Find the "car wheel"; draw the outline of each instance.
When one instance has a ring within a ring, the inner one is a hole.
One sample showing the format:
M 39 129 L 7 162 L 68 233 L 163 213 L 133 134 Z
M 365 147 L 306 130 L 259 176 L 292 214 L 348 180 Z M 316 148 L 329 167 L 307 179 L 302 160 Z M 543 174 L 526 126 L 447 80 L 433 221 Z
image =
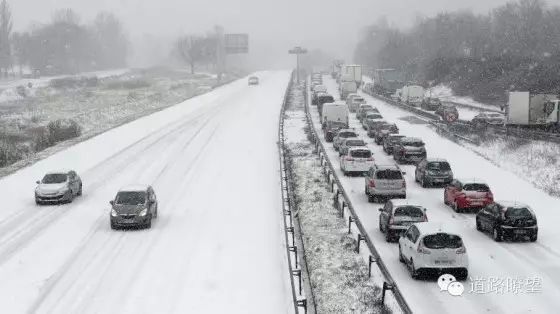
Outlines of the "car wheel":
M 426 188 L 428 185 L 425 179 L 425 176 L 423 176 L 421 180 L 421 186 L 424 188 Z
M 35 201 L 36 205 L 40 206 L 41 205 L 43 204 L 38 200 L 36 198 Z
M 386 230 L 385 233 L 385 238 L 386 242 L 392 242 L 392 237 L 393 239 L 391 232 L 388 230 Z
M 152 224 L 152 219 L 150 218 L 147 223 L 146 222 L 145 228 L 150 229 Z
M 82 196 L 82 184 L 79 185 L 79 189 L 77 195 L 78 196 Z
M 399 260 L 401 263 L 405 263 L 405 260 L 402 254 L 402 252 L 400 244 L 399 245 Z
M 409 268 L 411 276 L 414 279 L 418 279 L 418 272 L 415 268 L 413 260 L 411 258 Z
M 538 237 L 538 234 L 536 233 L 530 236 L 530 241 L 532 242 L 536 242 Z
M 476 219 L 476 229 L 479 231 L 483 231 L 482 225 L 481 224 L 479 220 L 480 219 Z
M 452 207 L 455 212 L 458 213 L 460 212 L 460 210 L 456 201 L 454 202 L 453 203 Z
M 72 203 L 74 198 L 74 194 L 72 190 L 71 189 L 66 193 L 70 193 L 69 194 L 67 198 L 67 201 L 68 203 Z
M 444 189 L 443 201 L 445 205 L 449 205 L 449 203 L 447 199 L 447 197 Z
M 368 196 L 368 201 L 369 203 L 373 203 L 375 201 L 375 197 L 372 195 L 370 194 L 366 195 Z
M 503 236 L 502 236 L 501 232 L 498 227 L 494 227 L 493 230 L 493 240 L 497 242 L 501 242 L 503 240 Z
M 113 230 L 117 230 L 118 228 L 118 226 L 111 221 L 110 224 L 111 229 Z

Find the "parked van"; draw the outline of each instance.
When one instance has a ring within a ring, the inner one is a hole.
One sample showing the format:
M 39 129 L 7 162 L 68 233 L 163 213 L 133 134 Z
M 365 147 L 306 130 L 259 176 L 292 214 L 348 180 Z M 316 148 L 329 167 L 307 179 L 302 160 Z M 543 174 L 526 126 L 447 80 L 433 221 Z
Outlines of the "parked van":
M 340 95 L 342 100 L 346 100 L 347 96 L 352 93 L 356 93 L 357 91 L 357 86 L 356 82 L 352 81 L 348 81 L 346 82 L 341 82 L 340 85 Z

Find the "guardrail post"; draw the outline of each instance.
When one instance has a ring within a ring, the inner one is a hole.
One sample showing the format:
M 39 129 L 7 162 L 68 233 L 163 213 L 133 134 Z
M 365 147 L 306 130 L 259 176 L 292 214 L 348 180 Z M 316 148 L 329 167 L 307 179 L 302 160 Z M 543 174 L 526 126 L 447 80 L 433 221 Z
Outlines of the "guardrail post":
M 298 261 L 297 246 L 293 245 L 288 247 L 289 251 L 294 253 L 295 257 L 294 262 L 295 260 L 295 268 L 296 268 L 300 267 L 298 265 Z
M 307 313 L 307 300 L 305 299 L 300 299 L 302 300 L 298 300 L 297 303 L 298 307 L 303 307 L 304 309 L 304 313 Z
M 337 190 L 336 194 L 335 192 L 333 198 L 333 203 L 334 207 L 338 209 L 339 207 L 339 197 L 340 191 Z
M 348 221 L 349 219 L 348 224 L 348 234 L 351 234 L 351 223 L 354 221 L 352 216 L 350 214 Z
M 345 200 L 343 200 L 342 203 L 342 205 L 339 211 L 340 217 L 343 218 L 344 214 L 344 210 L 347 205 Z
M 299 289 L 299 294 L 301 297 L 302 291 L 302 282 L 301 269 L 296 269 L 292 271 L 292 275 L 296 276 L 298 277 Z
M 386 282 L 384 282 L 383 285 L 382 296 L 381 300 L 381 304 L 384 305 L 386 291 L 389 290 L 391 290 L 392 291 L 394 286 L 393 285 Z
M 365 240 L 365 237 L 360 234 L 358 234 L 357 245 L 356 249 L 356 253 L 359 253 L 360 251 L 360 245 L 361 241 Z
M 369 257 L 369 264 L 368 277 L 371 278 L 372 264 L 377 262 L 377 261 L 371 254 Z
M 291 234 L 292 241 L 292 245 L 295 245 L 295 235 L 294 228 L 295 227 L 291 226 L 287 228 L 286 227 L 286 231 Z

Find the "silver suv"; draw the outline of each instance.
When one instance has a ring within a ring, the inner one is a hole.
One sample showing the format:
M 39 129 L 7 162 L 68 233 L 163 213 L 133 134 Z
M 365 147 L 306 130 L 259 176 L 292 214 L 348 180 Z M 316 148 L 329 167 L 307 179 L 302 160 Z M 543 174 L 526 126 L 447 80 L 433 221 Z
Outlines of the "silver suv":
M 399 236 L 403 234 L 413 223 L 429 221 L 426 214 L 426 208 L 422 206 L 410 204 L 407 200 L 390 200 L 386 202 L 385 206 L 379 209 L 380 214 L 379 217 L 379 228 L 381 232 L 385 233 L 385 238 L 387 242 L 397 240 Z
M 367 176 L 365 178 L 365 193 L 368 197 L 368 202 L 373 202 L 378 201 L 379 198 L 406 198 L 406 182 L 403 174 L 406 174 L 396 165 L 374 165 L 368 172 Z
M 109 201 L 112 207 L 110 215 L 110 224 L 112 229 L 116 229 L 119 227 L 127 227 L 142 226 L 147 228 L 151 228 L 152 219 L 157 218 L 158 214 L 158 202 L 154 191 L 151 186 L 139 185 L 135 185 L 122 188 L 117 194 L 114 200 Z
M 338 151 L 343 140 L 349 138 L 358 138 L 358 136 L 357 132 L 353 129 L 341 129 L 334 138 L 333 142 L 333 146 L 336 151 Z

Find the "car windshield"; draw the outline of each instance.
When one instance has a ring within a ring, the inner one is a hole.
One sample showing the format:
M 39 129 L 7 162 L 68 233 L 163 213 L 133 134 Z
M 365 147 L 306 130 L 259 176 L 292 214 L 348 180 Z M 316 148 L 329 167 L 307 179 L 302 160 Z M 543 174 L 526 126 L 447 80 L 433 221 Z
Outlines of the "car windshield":
M 503 116 L 501 114 L 497 113 L 491 113 L 487 114 L 488 117 L 495 118 L 502 118 Z
M 357 98 L 353 98 L 353 102 L 356 102 L 361 103 L 366 101 L 362 98 L 355 97 Z
M 509 207 L 505 213 L 505 217 L 508 218 L 532 218 L 532 215 L 528 208 L 520 207 Z
M 366 145 L 364 141 L 362 140 L 349 140 L 347 141 L 346 142 L 346 146 L 364 146 Z
M 394 136 L 396 137 L 389 137 L 389 142 L 395 143 L 397 142 L 405 136 L 397 137 L 399 136 Z
M 351 156 L 355 158 L 370 158 L 372 155 L 371 151 L 367 150 L 352 150 L 350 153 Z
M 402 175 L 401 171 L 397 170 L 385 169 L 387 170 L 381 170 L 376 173 L 376 175 L 377 179 L 381 179 L 392 180 L 402 179 Z
M 128 191 L 126 192 L 120 192 L 118 193 L 116 198 L 115 203 L 121 205 L 140 205 L 145 203 L 146 199 L 146 192 L 140 191 Z
M 403 142 L 403 145 L 407 146 L 416 147 L 423 147 L 425 144 L 423 142 L 419 141 L 405 141 L 407 142 Z
M 455 235 L 444 233 L 438 233 L 431 235 L 425 236 L 423 240 L 424 246 L 430 249 L 446 249 L 444 248 L 456 249 L 462 247 L 463 243 L 461 238 Z
M 467 184 L 464 184 L 463 189 L 463 190 L 468 191 L 488 192 L 490 191 L 489 187 L 485 184 L 477 183 L 471 183 Z
M 351 132 L 347 131 L 348 132 L 343 132 L 339 133 L 339 137 L 344 138 L 357 137 L 357 134 L 355 132 Z
M 367 119 L 382 119 L 383 117 L 381 115 L 377 114 L 368 114 L 367 117 Z
M 410 217 L 419 218 L 424 216 L 424 212 L 422 208 L 415 206 L 400 206 L 396 208 L 395 209 L 393 215 L 396 216 L 405 216 Z
M 449 164 L 446 162 L 430 162 L 429 164 L 428 162 L 427 168 L 430 170 L 438 170 L 447 171 L 451 169 Z
M 67 181 L 67 174 L 59 173 L 61 174 L 56 173 L 58 174 L 49 174 L 45 175 L 43 179 L 42 178 L 42 183 L 47 184 L 55 184 L 62 183 Z
M 369 111 L 373 110 L 373 107 L 369 105 L 364 105 L 366 106 L 362 106 L 360 109 L 360 110 L 365 111 Z

